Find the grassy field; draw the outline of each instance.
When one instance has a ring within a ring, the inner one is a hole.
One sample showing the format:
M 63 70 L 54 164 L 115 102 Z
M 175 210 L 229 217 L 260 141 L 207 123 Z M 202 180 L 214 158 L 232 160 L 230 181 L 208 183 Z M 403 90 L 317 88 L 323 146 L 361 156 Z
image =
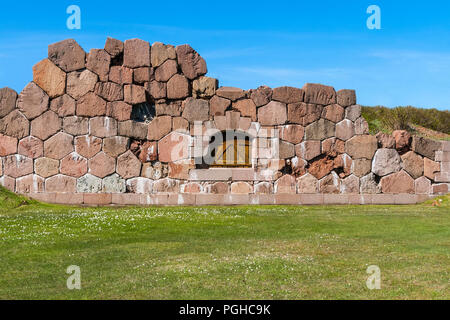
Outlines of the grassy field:
M 380 206 L 288 207 L 218 207 L 88 208 L 68 207 L 39 204 L 0 190 L 0 299 L 449 299 L 450 259 L 450 212 L 449 197 L 443 197 L 440 207 L 427 204 L 415 206 Z M 77 264 L 81 270 L 81 290 L 68 290 L 66 286 L 66 267 Z M 369 265 L 378 265 L 381 270 L 381 290 L 368 290 L 366 286 L 366 270 Z

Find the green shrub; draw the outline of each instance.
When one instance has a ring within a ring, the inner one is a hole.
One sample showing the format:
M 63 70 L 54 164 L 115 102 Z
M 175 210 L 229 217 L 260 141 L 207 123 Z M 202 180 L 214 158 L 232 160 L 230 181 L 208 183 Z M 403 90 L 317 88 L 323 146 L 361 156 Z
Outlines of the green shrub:
M 410 130 L 410 125 L 418 125 L 430 129 L 448 134 L 450 134 L 450 111 L 440 111 L 436 109 L 421 109 L 410 106 L 404 107 L 397 107 L 392 109 L 381 106 L 371 107 L 362 107 L 362 114 L 363 116 L 369 124 L 370 133 L 376 133 L 380 131 L 387 132 L 391 132 L 394 130 Z

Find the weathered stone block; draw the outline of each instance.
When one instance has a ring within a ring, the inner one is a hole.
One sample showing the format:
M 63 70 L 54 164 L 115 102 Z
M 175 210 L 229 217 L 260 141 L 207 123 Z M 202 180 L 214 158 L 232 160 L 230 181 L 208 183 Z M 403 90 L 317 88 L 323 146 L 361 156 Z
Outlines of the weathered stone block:
M 141 85 L 151 81 L 154 80 L 155 76 L 154 69 L 149 67 L 141 67 L 133 70 L 133 79 L 134 83 L 141 84 Z
M 345 109 L 345 118 L 350 120 L 354 122 L 355 121 L 359 118 L 361 117 L 361 106 L 359 105 L 351 105 Z
M 116 136 L 117 134 L 118 129 L 117 122 L 115 119 L 108 117 L 96 117 L 89 120 L 90 134 L 97 137 L 103 138 L 107 137 Z
M 17 94 L 15 91 L 7 87 L 5 87 L 0 89 L 0 118 L 4 117 L 5 116 L 15 109 L 16 106 Z
M 426 138 L 415 136 L 414 137 L 412 141 L 412 150 L 419 154 L 432 160 L 436 159 L 435 158 L 435 152 L 440 150 L 442 145 L 441 146 L 441 142 Z
M 304 133 L 304 129 L 302 126 L 298 125 L 286 125 L 282 127 L 281 128 L 281 139 L 289 142 L 295 144 L 299 144 L 303 139 Z
M 431 192 L 431 181 L 425 177 L 423 176 L 415 180 L 415 193 L 418 194 L 430 194 Z
M 103 152 L 98 152 L 93 158 L 89 159 L 88 164 L 88 172 L 91 174 L 96 176 L 100 178 L 103 178 L 115 172 L 115 159 L 109 156 Z
M 89 92 L 77 101 L 76 112 L 76 116 L 86 116 L 90 117 L 101 116 L 106 114 L 106 101 L 94 93 L 93 92 Z
M 414 193 L 415 190 L 414 185 L 414 179 L 406 173 L 403 169 L 402 171 L 383 177 L 380 182 L 381 189 L 383 193 L 395 194 L 408 193 Z
M 398 153 L 395 149 L 382 149 L 377 150 L 373 159 L 372 168 L 372 172 L 379 176 L 385 176 L 392 173 L 400 171 L 402 168 L 402 162 L 400 157 Z
M 96 84 L 98 80 L 98 76 L 94 73 L 87 69 L 81 72 L 76 71 L 72 72 L 67 75 L 67 85 L 66 92 L 72 97 L 78 100 L 89 92 L 94 91 Z
M 216 90 L 218 86 L 218 81 L 217 79 L 204 76 L 202 76 L 197 79 L 193 81 L 193 91 L 192 93 L 194 98 L 200 97 L 201 98 L 208 98 L 214 96 Z
M 76 109 L 76 102 L 72 97 L 67 94 L 65 94 L 61 96 L 51 100 L 50 105 L 50 109 L 56 113 L 57 113 L 59 117 L 65 117 L 75 115 Z
M 57 160 L 61 159 L 70 153 L 74 151 L 74 141 L 73 136 L 66 134 L 68 133 L 59 132 L 44 142 L 44 153 L 45 157 L 51 158 Z
M 337 104 L 336 104 L 325 106 L 322 112 L 322 118 L 326 119 L 335 123 L 337 123 L 343 120 L 345 111 L 344 112 L 344 108 Z
M 187 98 L 183 103 L 183 110 L 182 117 L 186 119 L 192 123 L 195 121 L 205 121 L 209 119 L 209 102 L 201 99 Z
M 87 160 L 81 156 L 76 153 L 72 153 L 64 157 L 61 161 L 60 168 L 60 172 L 65 175 L 78 178 L 82 176 L 87 173 Z
M 16 138 L 7 136 L 0 134 L 0 155 L 1 157 L 6 156 L 17 153 L 18 144 L 18 140 Z
M 151 65 L 150 61 L 151 57 L 151 51 L 149 43 L 140 39 L 132 39 L 124 41 L 124 48 L 123 65 L 130 68 L 146 67 L 150 67 Z
M 42 177 L 47 178 L 51 176 L 53 176 L 59 173 L 59 161 L 57 160 L 43 157 L 35 160 L 34 165 L 34 169 L 35 173 Z
M 108 37 L 105 43 L 104 50 L 110 54 L 111 58 L 114 58 L 122 54 L 123 54 L 124 49 L 124 45 L 123 42 L 117 39 L 112 38 Z
M 246 182 L 238 181 L 240 182 L 233 182 L 231 185 L 231 193 L 234 194 L 249 194 L 253 192 L 253 188 L 252 185 Z
M 272 97 L 273 100 L 288 104 L 295 103 L 303 102 L 304 96 L 304 91 L 301 89 L 287 86 L 283 86 L 283 87 L 274 88 L 273 90 Z
M 411 151 L 401 156 L 403 169 L 408 173 L 415 179 L 416 179 L 423 175 L 424 167 L 424 162 L 423 158 L 419 155 L 412 151 Z
M 90 136 L 80 136 L 75 138 L 74 142 L 75 146 L 75 151 L 82 156 L 88 159 L 89 159 L 96 155 L 101 150 L 102 146 L 102 139 L 96 137 Z
M 258 108 L 258 119 L 261 125 L 267 125 L 267 126 L 284 124 L 287 120 L 286 105 L 282 103 L 274 101 L 272 101 L 266 105 L 262 107 Z
M 34 174 L 32 174 L 22 177 L 16 179 L 16 192 L 19 193 L 39 193 L 44 192 L 44 184 L 45 182 L 43 178 L 39 176 Z
M 355 134 L 358 135 L 364 135 L 369 134 L 369 127 L 367 122 L 364 118 L 360 117 L 355 122 Z
M 149 91 L 151 96 L 155 99 L 162 99 L 166 98 L 167 94 L 167 84 L 162 82 L 155 81 L 151 81 L 149 85 Z
M 309 161 L 313 159 L 321 154 L 321 145 L 320 141 L 307 140 L 295 146 L 296 155 L 301 158 Z
M 102 181 L 102 191 L 106 193 L 125 193 L 126 191 L 126 181 L 123 179 L 117 174 L 113 174 L 107 177 L 105 177 Z
M 330 174 L 323 178 L 319 181 L 319 191 L 320 193 L 331 194 L 336 194 L 340 193 L 341 186 L 341 182 L 339 177 L 333 170 Z
M 305 93 L 304 98 L 304 102 L 308 103 L 312 103 L 316 104 L 325 105 L 336 104 L 336 93 L 333 87 L 318 84 L 314 84 L 308 83 L 302 88 Z
M 179 181 L 177 180 L 172 179 L 168 178 L 164 178 L 156 181 L 154 181 L 153 188 L 153 193 L 179 193 Z
M 148 132 L 147 139 L 150 140 L 154 140 L 158 141 L 169 133 L 171 132 L 172 126 L 172 118 L 169 116 L 160 116 L 153 119 L 148 126 Z
M 35 83 L 46 92 L 49 97 L 52 98 L 60 96 L 65 93 L 66 81 L 66 73 L 58 67 L 48 59 L 45 59 L 33 66 L 33 82 Z
M 167 60 L 160 66 L 155 69 L 154 76 L 156 81 L 163 82 L 167 82 L 170 78 L 176 74 L 177 74 L 178 68 L 177 62 L 174 60 Z
M 123 87 L 120 85 L 113 82 L 98 82 L 95 87 L 95 93 L 106 100 L 111 102 L 112 101 L 116 101 L 123 100 L 124 94 Z
M 184 75 L 188 78 L 192 80 L 198 77 L 207 73 L 207 68 L 205 60 L 196 52 L 193 48 L 186 44 L 187 45 L 181 45 L 176 47 L 177 60 L 179 64 Z
M 6 116 L 0 120 L 0 133 L 9 136 L 19 139 L 29 135 L 30 127 L 30 123 L 22 113 L 18 110 L 14 110 Z
M 400 152 L 403 153 L 409 150 L 411 145 L 412 137 L 411 139 L 411 134 L 405 130 L 394 130 L 392 134 L 395 140 L 396 149 Z
M 118 135 L 142 140 L 146 139 L 148 132 L 148 125 L 144 123 L 138 122 L 132 120 L 128 120 L 128 121 L 119 122 L 118 125 Z
M 335 124 L 329 120 L 323 119 L 318 120 L 318 121 L 311 124 L 306 127 L 305 132 L 305 139 L 308 140 L 322 140 L 335 136 Z
M 48 47 L 48 58 L 55 64 L 63 70 L 67 72 L 83 69 L 85 66 L 85 57 L 86 55 L 84 51 L 78 44 L 75 40 L 71 39 L 67 39 L 50 45 Z
M 360 191 L 359 179 L 358 177 L 354 175 L 350 175 L 350 176 L 342 180 L 341 185 L 341 193 L 344 194 L 358 194 Z
M 18 148 L 18 153 L 32 159 L 35 159 L 43 156 L 43 141 L 35 137 L 31 136 L 29 136 L 19 141 Z M 0 136 L 0 140 L 1 142 L 1 138 Z M 1 155 L 1 150 L 0 152 Z M 1 149 L 1 145 L 0 148 Z
M 165 44 L 158 42 L 156 42 L 152 44 L 151 51 L 151 63 L 153 67 L 157 67 L 164 63 L 166 60 L 171 59 L 176 59 L 176 52 L 174 47 L 170 45 L 163 45 Z
M 290 175 L 284 175 L 275 182 L 274 187 L 275 193 L 284 193 L 295 194 L 296 192 L 296 181 L 294 177 Z
M 18 97 L 17 104 L 17 108 L 30 120 L 34 119 L 43 113 L 48 109 L 49 105 L 49 96 L 40 88 L 33 82 L 30 82 L 21 92 Z
M 45 180 L 45 188 L 46 192 L 65 193 L 75 193 L 76 191 L 76 179 L 72 177 L 69 177 L 64 175 L 58 174 Z
M 355 90 L 342 89 L 344 90 L 339 90 L 337 93 L 337 103 L 343 107 L 348 107 L 354 105 L 356 105 L 356 94 Z
M 361 193 L 364 194 L 372 194 L 378 193 L 382 192 L 376 180 L 376 176 L 372 173 L 369 173 L 369 174 L 365 176 L 360 179 L 360 183 Z
M 144 87 L 137 85 L 132 84 L 130 85 L 125 85 L 124 88 L 124 100 L 126 103 L 133 104 L 137 104 L 146 102 L 147 98 L 146 97 L 146 91 Z
M 371 172 L 372 162 L 371 160 L 362 158 L 360 159 L 353 159 L 351 172 L 358 177 L 362 177 L 365 176 Z
M 102 191 L 102 179 L 101 179 L 90 174 L 87 174 L 77 179 L 76 189 L 78 193 L 98 193 Z
M 337 138 L 346 141 L 353 137 L 355 134 L 355 130 L 354 123 L 348 119 L 346 119 L 336 124 L 336 131 L 335 133 Z
M 132 193 L 143 194 L 148 194 L 152 193 L 153 186 L 153 182 L 151 179 L 140 177 L 135 177 L 137 178 L 132 178 L 127 180 L 126 182 L 126 186 L 127 190 L 128 191 Z
M 61 126 L 62 122 L 61 120 L 55 112 L 49 110 L 43 114 L 31 121 L 31 135 L 39 138 L 45 140 L 56 133 L 61 130 Z
M 4 175 L 14 178 L 21 177 L 33 173 L 33 159 L 17 154 L 15 155 L 11 155 L 4 158 Z
M 126 179 L 127 179 L 139 176 L 141 171 L 141 163 L 133 153 L 130 150 L 118 157 L 117 162 L 117 173 L 122 177 Z
M 235 101 L 241 98 L 245 97 L 245 93 L 242 89 L 234 87 L 221 87 L 216 90 L 216 95 L 220 97 L 228 99 L 232 101 Z
M 368 159 L 372 159 L 377 149 L 377 141 L 376 137 L 368 135 L 359 135 L 361 136 L 356 136 L 347 141 L 345 146 L 346 152 L 349 155 L 354 159 L 359 159 L 363 158 Z
M 305 194 L 310 194 L 317 193 L 318 191 L 318 180 L 312 175 L 308 173 L 302 176 L 303 177 L 298 178 L 297 183 L 298 193 Z
M 177 74 L 173 76 L 172 76 L 168 82 L 167 83 L 167 97 L 170 99 L 183 99 L 189 96 L 190 92 L 189 83 L 187 79 L 183 75 Z
M 424 159 L 424 176 L 432 180 L 435 180 L 435 174 L 439 172 L 440 172 L 440 165 L 439 163 L 429 159 L 426 156 Z
M 133 82 L 133 69 L 122 66 L 111 66 L 109 76 L 109 81 L 119 84 L 123 85 L 124 84 L 132 84 Z
M 253 101 L 254 100 L 248 99 L 242 99 L 232 103 L 234 104 L 231 106 L 236 110 L 240 112 L 242 117 L 250 117 L 252 121 L 256 121 L 257 120 L 256 111 L 256 106 Z

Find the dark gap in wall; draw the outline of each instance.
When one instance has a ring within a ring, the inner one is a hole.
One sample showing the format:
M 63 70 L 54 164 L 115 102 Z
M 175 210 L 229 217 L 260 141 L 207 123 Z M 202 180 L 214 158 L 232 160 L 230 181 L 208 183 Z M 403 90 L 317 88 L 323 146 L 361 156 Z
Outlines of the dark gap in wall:
M 156 111 L 154 105 L 147 102 L 139 104 L 133 105 L 131 117 L 132 120 L 139 122 L 148 122 L 152 120 L 155 116 Z

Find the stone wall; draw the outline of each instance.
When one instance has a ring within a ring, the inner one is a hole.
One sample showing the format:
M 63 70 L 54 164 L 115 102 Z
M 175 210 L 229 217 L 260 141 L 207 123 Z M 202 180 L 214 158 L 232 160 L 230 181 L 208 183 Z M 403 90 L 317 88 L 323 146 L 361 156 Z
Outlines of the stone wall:
M 335 91 L 332 87 L 310 83 L 300 88 L 288 87 L 270 88 L 266 86 L 247 91 L 231 87 L 218 87 L 218 80 L 204 76 L 208 71 L 205 60 L 189 45 L 173 46 L 133 39 L 124 41 L 108 38 L 104 49 L 93 49 L 87 54 L 73 39 L 65 40 L 48 46 L 48 57 L 33 66 L 33 80 L 18 94 L 10 88 L 0 89 L 0 184 L 11 190 L 50 202 L 86 204 L 215 204 L 268 203 L 408 203 L 424 200 L 433 195 L 448 193 L 450 178 L 450 142 L 440 142 L 418 137 L 411 137 L 406 131 L 397 131 L 392 134 L 369 135 L 367 122 L 363 118 L 353 90 Z M 209 142 L 219 132 L 242 132 L 250 138 L 251 167 L 210 167 L 201 160 L 210 151 Z

